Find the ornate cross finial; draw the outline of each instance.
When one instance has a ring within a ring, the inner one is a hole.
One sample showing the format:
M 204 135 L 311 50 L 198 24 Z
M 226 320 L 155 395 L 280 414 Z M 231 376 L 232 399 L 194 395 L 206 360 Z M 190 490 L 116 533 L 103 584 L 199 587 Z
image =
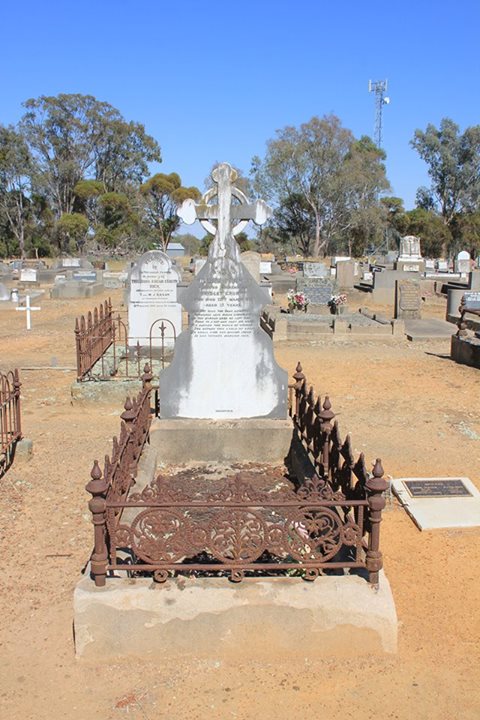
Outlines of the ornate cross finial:
M 262 199 L 250 204 L 245 194 L 234 185 L 238 173 L 227 163 L 221 163 L 212 171 L 212 178 L 217 186 L 210 189 L 203 195 L 200 203 L 196 204 L 193 199 L 186 199 L 177 211 L 177 215 L 187 224 L 191 224 L 198 219 L 206 230 L 215 237 L 213 243 L 213 257 L 224 257 L 226 253 L 226 248 L 229 238 L 238 234 L 245 228 L 249 220 L 253 220 L 257 225 L 263 225 L 272 213 L 271 209 Z M 218 199 L 218 205 L 208 204 L 216 195 Z M 232 197 L 237 199 L 240 203 L 232 204 Z M 217 227 L 210 221 L 217 220 Z

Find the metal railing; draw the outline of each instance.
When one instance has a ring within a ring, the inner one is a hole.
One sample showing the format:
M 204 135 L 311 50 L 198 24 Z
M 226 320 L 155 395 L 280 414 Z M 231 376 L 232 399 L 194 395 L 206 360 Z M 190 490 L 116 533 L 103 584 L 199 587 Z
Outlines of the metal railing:
M 123 570 L 132 573 L 151 573 L 157 582 L 164 582 L 173 574 L 225 574 L 236 583 L 249 576 L 297 575 L 311 581 L 323 572 L 355 569 L 366 571 L 370 584 L 377 585 L 383 558 L 379 548 L 379 530 L 386 486 L 380 460 L 376 462 L 372 475 L 367 472 L 363 455 L 354 463 L 349 437 L 342 444 L 328 397 L 322 407 L 311 390 L 307 392 L 305 378 L 299 364 L 292 387 L 292 415 L 297 441 L 313 461 L 312 473 L 279 483 L 277 478 L 242 472 L 211 485 L 188 482 L 183 484 L 160 476 L 140 492 L 130 492 L 132 473 L 127 463 L 113 483 L 110 461 L 106 462 L 103 476 L 96 461 L 87 490 L 92 496 L 90 504 L 95 530 L 95 550 L 92 556 L 91 572 L 97 586 L 105 585 L 107 574 Z
M 7 469 L 12 460 L 16 443 L 22 438 L 21 419 L 21 408 L 20 393 L 21 383 L 19 377 L 19 371 L 16 369 L 5 373 L 0 373 L 0 476 Z
M 164 368 L 168 351 L 172 350 L 176 342 L 176 330 L 174 324 L 166 318 L 158 318 L 151 324 L 148 337 L 137 339 L 136 344 L 129 344 L 129 335 L 127 323 L 118 312 L 113 312 L 110 300 L 106 300 L 98 309 L 76 319 L 75 330 L 77 369 L 77 383 L 92 380 L 106 380 L 132 378 L 141 378 L 143 366 L 146 360 L 152 369 L 156 363 L 162 369 Z M 142 345 L 140 339 L 145 341 Z

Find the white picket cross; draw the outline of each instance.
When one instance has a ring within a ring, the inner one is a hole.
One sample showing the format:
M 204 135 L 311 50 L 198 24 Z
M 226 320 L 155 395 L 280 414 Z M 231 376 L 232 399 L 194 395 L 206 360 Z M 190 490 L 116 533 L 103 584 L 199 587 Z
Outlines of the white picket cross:
M 41 307 L 31 306 L 30 303 L 30 295 L 26 295 L 26 303 L 25 307 L 17 307 L 16 310 L 19 311 L 26 311 L 26 329 L 31 331 L 31 311 L 41 310 Z

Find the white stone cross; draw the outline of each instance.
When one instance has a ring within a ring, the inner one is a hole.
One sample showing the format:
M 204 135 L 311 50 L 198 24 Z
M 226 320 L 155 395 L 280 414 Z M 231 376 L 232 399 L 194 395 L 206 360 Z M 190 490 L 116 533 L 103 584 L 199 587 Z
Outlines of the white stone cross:
M 263 225 L 272 214 L 272 210 L 262 199 L 250 204 L 244 193 L 233 184 L 237 178 L 237 172 L 227 163 L 221 163 L 212 171 L 212 177 L 217 186 L 209 190 L 204 194 L 200 203 L 196 204 L 193 199 L 186 199 L 177 211 L 177 215 L 187 224 L 191 224 L 198 219 L 204 228 L 215 237 L 213 243 L 213 257 L 225 257 L 227 239 L 231 235 L 235 236 L 243 230 L 249 220 L 253 220 L 257 225 Z M 218 195 L 218 205 L 210 205 L 209 201 Z M 232 196 L 241 202 L 232 205 Z M 217 227 L 210 221 L 214 219 L 218 221 Z M 237 222 L 232 225 L 232 220 Z
M 16 310 L 19 311 L 26 311 L 26 329 L 31 331 L 31 311 L 36 311 L 42 309 L 40 307 L 30 306 L 30 295 L 26 295 L 26 303 L 25 307 L 17 307 Z

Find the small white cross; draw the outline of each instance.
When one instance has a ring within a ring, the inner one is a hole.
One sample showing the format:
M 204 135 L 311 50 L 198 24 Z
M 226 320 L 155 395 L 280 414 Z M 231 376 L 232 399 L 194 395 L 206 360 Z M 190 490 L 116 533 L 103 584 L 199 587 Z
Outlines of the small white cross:
M 26 303 L 25 307 L 17 307 L 16 310 L 19 311 L 26 311 L 26 329 L 31 331 L 31 311 L 41 310 L 41 307 L 35 307 L 30 305 L 30 295 L 26 295 Z

